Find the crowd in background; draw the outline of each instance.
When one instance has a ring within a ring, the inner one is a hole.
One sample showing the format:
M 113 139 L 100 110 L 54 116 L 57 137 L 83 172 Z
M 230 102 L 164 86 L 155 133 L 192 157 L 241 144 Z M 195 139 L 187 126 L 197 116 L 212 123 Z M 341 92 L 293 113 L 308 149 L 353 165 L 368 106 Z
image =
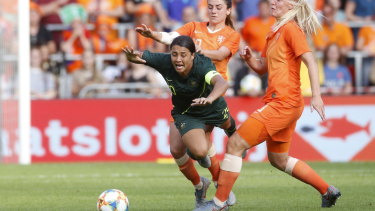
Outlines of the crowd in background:
M 173 31 L 189 21 L 207 21 L 207 0 L 31 0 L 30 4 L 31 80 L 31 95 L 33 99 L 77 98 L 84 97 L 162 97 L 169 96 L 166 84 L 156 71 L 143 65 L 128 63 L 122 51 L 122 47 L 130 46 L 140 50 L 150 50 L 156 52 L 167 52 L 169 47 L 137 34 L 134 27 L 143 24 L 157 31 Z M 311 4 L 320 15 L 322 27 L 310 40 L 318 59 L 323 94 L 332 95 L 369 94 L 375 93 L 375 61 L 375 0 L 311 0 Z M 268 0 L 233 0 L 234 5 L 232 18 L 242 36 L 241 46 L 249 45 L 252 49 L 260 54 L 264 46 L 267 35 L 275 21 L 270 15 L 270 4 Z M 234 55 L 229 64 L 231 89 L 226 94 L 230 96 L 260 96 L 268 85 L 266 76 L 259 77 L 245 65 L 238 55 Z M 301 87 L 304 95 L 308 96 L 310 92 L 306 67 L 301 65 Z M 360 52 L 362 61 L 361 70 L 356 70 L 352 52 Z M 362 72 L 360 85 L 355 83 L 356 71 Z

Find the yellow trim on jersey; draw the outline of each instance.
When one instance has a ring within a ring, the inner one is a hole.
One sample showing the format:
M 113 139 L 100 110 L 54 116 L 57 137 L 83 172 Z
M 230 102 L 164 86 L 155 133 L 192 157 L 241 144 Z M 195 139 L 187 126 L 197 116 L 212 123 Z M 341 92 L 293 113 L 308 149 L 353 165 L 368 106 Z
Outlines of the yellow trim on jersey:
M 213 70 L 211 71 L 210 71 L 205 75 L 205 79 L 206 83 L 209 83 L 207 84 L 211 85 L 211 80 L 214 76 L 219 75 L 221 74 L 217 72 L 218 71 Z

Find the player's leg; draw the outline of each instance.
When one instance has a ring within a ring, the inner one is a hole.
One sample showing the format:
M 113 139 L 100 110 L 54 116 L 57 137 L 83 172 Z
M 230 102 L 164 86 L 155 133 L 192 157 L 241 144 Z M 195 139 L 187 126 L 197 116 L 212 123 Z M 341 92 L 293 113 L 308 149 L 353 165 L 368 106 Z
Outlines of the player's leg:
M 301 160 L 288 156 L 290 142 L 278 142 L 270 140 L 271 141 L 267 141 L 268 157 L 271 164 L 276 168 L 287 173 L 297 179 L 314 187 L 318 191 L 322 194 L 322 207 L 329 207 L 335 204 L 336 200 L 342 195 L 337 189 L 332 186 L 329 186 L 308 164 Z
M 195 209 L 198 211 L 212 210 L 213 206 L 222 209 L 229 205 L 226 202 L 234 184 L 238 177 L 240 173 L 242 166 L 242 155 L 243 151 L 257 145 L 263 141 L 268 138 L 268 134 L 262 122 L 261 122 L 251 117 L 250 116 L 229 139 L 227 145 L 227 151 L 224 157 L 221 167 L 218 183 L 218 187 L 214 197 L 213 201 L 207 203 L 199 209 Z
M 191 181 L 195 188 L 196 206 L 197 208 L 201 204 L 205 202 L 206 194 L 208 188 L 211 182 L 206 178 L 200 177 L 195 167 L 192 159 L 187 155 L 186 151 L 186 147 L 182 140 L 181 136 L 174 123 L 172 122 L 170 125 L 170 149 L 171 153 L 174 158 L 177 165 L 178 165 L 179 169 L 187 179 Z

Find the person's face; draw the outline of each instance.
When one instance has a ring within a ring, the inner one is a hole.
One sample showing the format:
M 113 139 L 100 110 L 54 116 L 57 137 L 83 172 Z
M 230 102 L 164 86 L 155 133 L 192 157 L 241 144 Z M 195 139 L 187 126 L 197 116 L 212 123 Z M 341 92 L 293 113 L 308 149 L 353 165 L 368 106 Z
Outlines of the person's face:
M 224 0 L 208 0 L 208 15 L 209 21 L 215 24 L 225 22 L 226 17 L 230 14 L 231 9 L 229 8 L 227 8 L 227 6 Z
M 268 3 L 263 2 L 261 3 L 260 3 L 258 8 L 259 10 L 259 16 L 263 18 L 265 17 L 269 17 L 270 15 L 270 4 Z
M 194 8 L 189 6 L 190 7 L 185 7 L 183 11 L 182 18 L 184 23 L 192 22 L 196 20 L 196 12 Z
M 42 60 L 41 53 L 40 49 L 36 48 L 33 48 L 30 53 L 30 57 L 31 67 L 35 67 L 40 68 L 41 66 Z
M 292 0 L 271 0 L 271 15 L 276 18 L 280 18 L 290 10 L 293 9 L 293 5 L 288 1 L 294 1 Z
M 340 57 L 340 50 L 338 46 L 336 45 L 331 45 L 328 47 L 327 54 L 327 60 L 330 61 L 334 62 L 338 62 L 338 61 Z
M 178 45 L 174 45 L 171 49 L 171 60 L 173 65 L 175 69 L 180 75 L 184 75 L 188 73 L 191 69 L 193 64 L 194 56 L 187 48 Z
M 40 20 L 40 14 L 36 11 L 35 10 L 31 10 L 30 13 L 30 23 L 33 24 L 39 24 Z

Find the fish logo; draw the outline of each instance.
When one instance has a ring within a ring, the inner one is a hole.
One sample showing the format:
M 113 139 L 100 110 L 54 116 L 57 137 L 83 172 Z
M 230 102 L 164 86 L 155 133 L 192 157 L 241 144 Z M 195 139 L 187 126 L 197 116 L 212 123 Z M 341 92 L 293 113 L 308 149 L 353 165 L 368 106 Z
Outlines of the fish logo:
M 371 149 L 371 144 L 375 139 L 375 126 L 373 123 L 375 120 L 375 105 L 343 105 L 326 105 L 325 109 L 327 116 L 327 120 L 323 122 L 315 115 L 310 112 L 310 107 L 306 106 L 296 126 L 296 132 L 303 141 L 311 146 L 321 155 L 330 161 L 349 161 L 355 159 L 356 156 L 360 156 L 360 153 L 365 150 Z
M 320 127 L 321 126 L 327 129 L 327 131 L 321 134 L 321 136 L 329 138 L 338 138 L 345 139 L 349 136 L 353 134 L 364 130 L 369 136 L 370 134 L 370 121 L 363 127 L 348 120 L 346 116 L 344 115 L 343 117 L 339 118 L 332 118 L 320 123 Z

